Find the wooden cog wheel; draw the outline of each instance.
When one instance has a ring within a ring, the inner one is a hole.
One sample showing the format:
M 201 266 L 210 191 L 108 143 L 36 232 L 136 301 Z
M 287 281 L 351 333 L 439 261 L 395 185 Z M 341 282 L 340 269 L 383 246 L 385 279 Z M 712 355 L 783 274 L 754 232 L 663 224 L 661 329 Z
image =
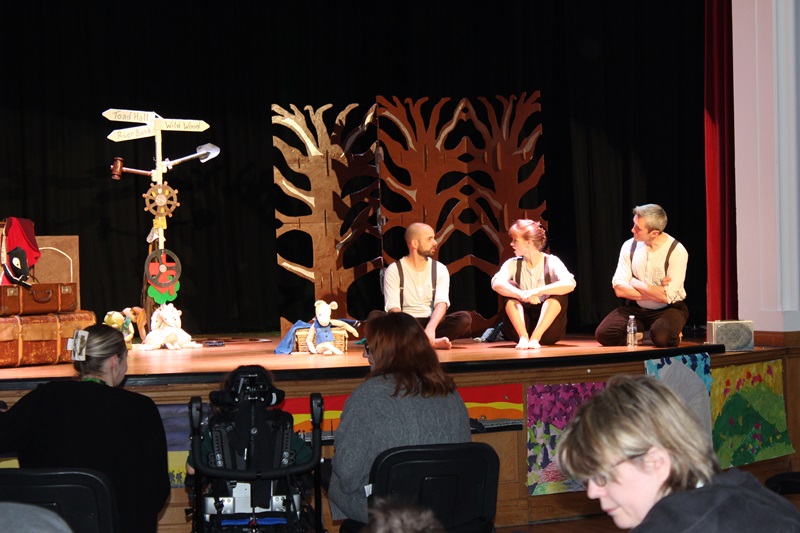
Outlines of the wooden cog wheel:
M 156 217 L 161 216 L 172 216 L 173 210 L 181 204 L 177 200 L 178 190 L 170 187 L 166 181 L 161 184 L 153 184 L 147 193 L 143 194 L 145 201 L 145 211 L 149 212 Z

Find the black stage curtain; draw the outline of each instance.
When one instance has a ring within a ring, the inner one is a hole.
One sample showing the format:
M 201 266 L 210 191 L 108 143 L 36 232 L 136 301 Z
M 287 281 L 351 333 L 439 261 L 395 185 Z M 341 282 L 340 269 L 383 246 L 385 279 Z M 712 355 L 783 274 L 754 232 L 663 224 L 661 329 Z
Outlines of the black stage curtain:
M 111 181 L 108 168 L 115 156 L 124 157 L 126 168 L 153 169 L 154 145 L 151 139 L 115 143 L 105 138 L 112 130 L 135 125 L 105 120 L 100 113 L 109 108 L 155 111 L 163 117 L 205 120 L 212 127 L 204 133 L 163 133 L 163 157 L 173 159 L 194 153 L 196 146 L 209 142 L 221 147 L 221 155 L 205 164 L 190 161 L 165 174 L 165 180 L 178 191 L 179 206 L 168 220 L 166 247 L 178 254 L 184 267 L 176 305 L 183 310 L 184 328 L 193 333 L 256 332 L 279 328 L 272 156 L 271 103 L 321 106 L 327 103 L 372 102 L 377 95 L 435 99 L 519 94 L 541 89 L 546 153 L 546 186 L 551 248 L 575 273 L 579 284 L 570 301 L 570 331 L 590 331 L 617 302 L 609 285 L 622 241 L 629 237 L 633 205 L 660 202 L 671 216 L 668 230 L 690 250 L 687 290 L 692 324 L 706 323 L 706 258 L 703 121 L 703 1 L 645 2 L 638 0 L 565 0 L 381 2 L 171 1 L 110 2 L 79 5 L 30 0 L 8 4 L 0 21 L 0 215 L 33 219 L 39 235 L 80 235 L 82 306 L 98 313 L 138 304 L 152 216 L 143 210 L 148 178 L 126 174 L 121 181 Z

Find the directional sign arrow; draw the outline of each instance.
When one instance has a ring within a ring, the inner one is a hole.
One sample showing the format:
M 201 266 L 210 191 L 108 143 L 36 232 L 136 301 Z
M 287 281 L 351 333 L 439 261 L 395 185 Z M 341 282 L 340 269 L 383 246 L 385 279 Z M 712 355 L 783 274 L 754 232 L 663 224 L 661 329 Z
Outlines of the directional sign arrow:
M 154 112 L 118 109 L 109 109 L 101 114 L 106 118 L 113 121 L 151 123 L 155 120 L 156 114 Z
M 118 142 L 136 139 L 155 136 L 155 127 L 151 124 L 146 124 L 146 125 L 114 130 L 106 137 L 114 142 Z
M 155 126 L 162 131 L 175 131 L 198 132 L 202 132 L 209 128 L 209 125 L 205 122 L 201 120 L 183 119 L 165 119 L 155 119 Z

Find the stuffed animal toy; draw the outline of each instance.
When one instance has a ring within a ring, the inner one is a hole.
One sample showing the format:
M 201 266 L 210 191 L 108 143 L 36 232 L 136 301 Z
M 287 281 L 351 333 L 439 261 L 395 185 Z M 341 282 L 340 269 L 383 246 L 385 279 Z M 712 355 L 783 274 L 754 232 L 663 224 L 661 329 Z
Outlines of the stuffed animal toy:
M 126 317 L 122 312 L 116 311 L 109 311 L 104 318 L 103 323 L 123 333 L 124 339 L 128 350 L 132 350 L 132 341 L 134 334 L 134 328 L 131 319 Z
M 334 338 L 332 327 L 342 327 L 347 332 L 357 338 L 358 333 L 352 326 L 345 322 L 340 320 L 330 318 L 332 310 L 338 309 L 338 304 L 334 301 L 329 304 L 321 300 L 315 301 L 315 318 L 310 328 L 306 341 L 309 352 L 328 355 L 333 354 L 340 355 L 344 352 L 334 345 Z
M 140 338 L 145 339 L 146 333 L 142 322 L 146 320 L 146 315 L 140 307 L 124 308 L 121 312 L 117 311 L 109 311 L 104 318 L 103 323 L 108 325 L 122 332 L 128 350 L 132 350 L 132 341 L 135 333 L 134 324 L 138 326 Z
M 122 310 L 122 314 L 134 324 L 136 325 L 140 339 L 145 340 L 147 333 L 147 313 L 140 307 L 130 307 Z
M 172 350 L 187 348 L 201 348 L 202 344 L 193 341 L 190 335 L 181 328 L 181 312 L 171 303 L 165 303 L 155 310 L 151 318 L 151 329 L 141 344 L 137 346 L 139 350 L 153 350 L 165 347 Z

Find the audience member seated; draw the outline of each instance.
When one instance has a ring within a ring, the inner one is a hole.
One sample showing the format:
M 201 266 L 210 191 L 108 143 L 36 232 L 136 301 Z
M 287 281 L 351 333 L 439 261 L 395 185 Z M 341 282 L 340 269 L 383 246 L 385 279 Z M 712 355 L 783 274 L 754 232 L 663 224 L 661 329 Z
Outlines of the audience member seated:
M 212 416 L 223 417 L 230 417 L 231 421 L 237 422 L 234 413 L 238 410 L 223 399 L 225 395 L 237 394 L 235 389 L 240 377 L 247 375 L 257 375 L 260 382 L 268 383 L 274 397 L 273 401 L 264 407 L 265 411 L 283 401 L 284 395 L 283 391 L 274 387 L 274 378 L 271 372 L 259 365 L 244 365 L 236 368 L 224 379 L 216 393 L 216 398 L 220 401 L 214 401 L 214 393 L 212 393 Z M 306 463 L 312 458 L 312 451 L 309 445 L 297 434 L 293 432 L 290 445 L 293 456 L 292 464 L 301 464 Z M 203 431 L 203 437 L 201 441 L 202 460 L 204 464 L 208 465 L 208 458 L 214 454 L 213 446 L 210 429 L 206 426 Z M 191 475 L 195 473 L 193 457 L 190 450 L 186 465 L 187 474 Z M 277 465 L 270 465 L 266 468 L 277 468 Z M 242 414 L 247 415 L 243 410 Z
M 369 509 L 369 519 L 365 527 L 361 529 L 359 533 L 445 533 L 445 529 L 435 516 L 432 510 L 404 504 L 397 504 L 384 499 L 377 499 Z
M 121 388 L 127 369 L 127 347 L 122 333 L 104 324 L 98 324 L 77 332 L 71 343 L 72 358 L 80 379 L 50 382 L 41 385 L 23 397 L 7 411 L 0 414 L 0 453 L 16 452 L 21 468 L 88 468 L 104 472 L 111 482 L 116 499 L 121 530 L 130 533 L 156 533 L 159 514 L 170 493 L 165 432 L 158 409 L 150 398 Z
M 365 335 L 364 356 L 369 360 L 371 370 L 365 381 L 354 390 L 345 403 L 335 435 L 335 453 L 332 460 L 332 471 L 328 493 L 333 520 L 348 518 L 362 522 L 367 522 L 367 496 L 364 490 L 373 461 L 384 450 L 405 445 L 467 442 L 471 440 L 469 414 L 452 378 L 444 373 L 426 333 L 415 318 L 402 311 L 375 317 L 362 325 Z
M 735 531 L 800 531 L 800 512 L 789 501 L 767 489 L 752 475 L 735 469 L 722 473 L 708 434 L 683 401 L 664 383 L 652 377 L 618 375 L 611 378 L 605 389 L 582 404 L 557 443 L 557 461 L 562 472 L 586 481 L 588 498 L 599 499 L 601 506 L 619 528 L 640 532 L 682 532 L 725 533 Z

